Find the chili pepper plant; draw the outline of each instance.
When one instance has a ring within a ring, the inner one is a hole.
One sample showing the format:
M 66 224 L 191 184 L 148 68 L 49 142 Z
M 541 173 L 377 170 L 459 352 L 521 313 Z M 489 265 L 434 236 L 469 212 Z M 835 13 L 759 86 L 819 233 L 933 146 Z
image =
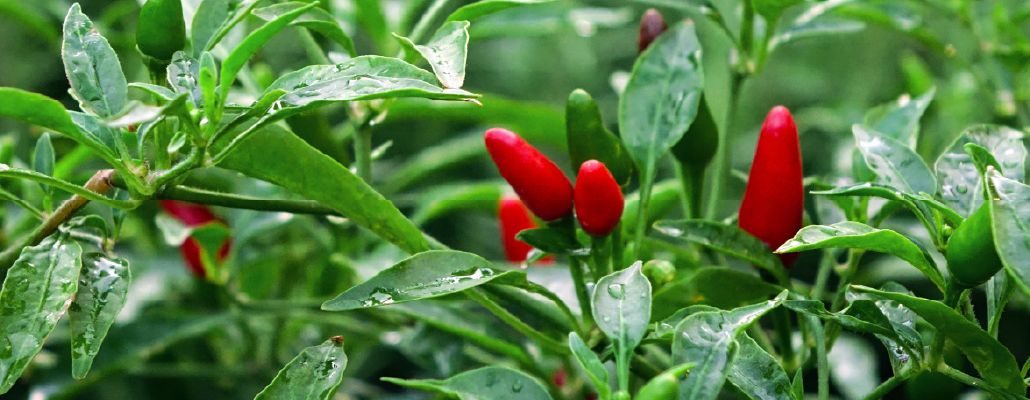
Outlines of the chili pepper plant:
M 0 279 L 0 393 L 4 398 L 509 399 L 633 399 L 1026 398 L 1030 365 L 1030 188 L 1027 184 L 1026 133 L 1030 120 L 1030 10 L 1021 0 L 703 0 L 699 1 L 413 0 L 145 0 L 89 1 L 41 0 L 0 5 Z

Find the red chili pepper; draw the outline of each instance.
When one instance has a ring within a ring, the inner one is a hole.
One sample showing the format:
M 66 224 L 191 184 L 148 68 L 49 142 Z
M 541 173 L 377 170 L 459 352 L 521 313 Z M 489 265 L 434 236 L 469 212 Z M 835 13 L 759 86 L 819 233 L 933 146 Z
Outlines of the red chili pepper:
M 559 389 L 563 387 L 567 380 L 567 374 L 565 370 L 560 368 L 552 375 L 552 381 Z
M 163 200 L 159 202 L 163 209 L 183 224 L 190 227 L 197 226 L 212 222 L 223 222 L 217 217 L 205 206 L 191 203 L 172 200 Z M 203 279 L 206 275 L 202 260 L 200 243 L 190 236 L 180 247 L 180 252 L 187 265 L 196 277 Z M 216 255 L 218 262 L 223 261 L 228 255 L 231 245 L 231 240 L 226 240 L 219 249 Z
M 657 10 L 649 7 L 641 17 L 638 40 L 638 52 L 642 52 L 661 34 L 667 30 L 667 25 L 661 13 Z
M 789 110 L 782 106 L 776 106 L 769 112 L 762 126 L 745 193 L 739 211 L 739 227 L 762 240 L 771 248 L 775 249 L 794 236 L 801 227 L 803 215 L 803 204 L 804 200 L 802 162 L 797 129 Z M 796 258 L 797 253 L 779 255 L 786 266 L 790 266 Z
M 573 207 L 573 189 L 568 179 L 553 162 L 513 132 L 498 128 L 487 130 L 485 137 L 486 147 L 502 176 L 513 188 L 528 208 L 536 215 L 547 222 L 570 215 Z
M 503 246 L 507 260 L 514 263 L 519 263 L 525 261 L 528 253 L 532 250 L 533 247 L 517 239 L 516 235 L 523 230 L 535 228 L 536 225 L 530 216 L 528 211 L 522 201 L 515 197 L 510 197 L 506 196 L 501 199 L 499 205 L 498 214 Z
M 575 188 L 575 207 L 577 217 L 584 231 L 594 236 L 604 236 L 609 234 L 618 224 L 622 215 L 624 204 L 623 194 L 619 185 L 605 165 L 601 162 L 596 160 L 588 160 L 581 165 L 577 178 Z

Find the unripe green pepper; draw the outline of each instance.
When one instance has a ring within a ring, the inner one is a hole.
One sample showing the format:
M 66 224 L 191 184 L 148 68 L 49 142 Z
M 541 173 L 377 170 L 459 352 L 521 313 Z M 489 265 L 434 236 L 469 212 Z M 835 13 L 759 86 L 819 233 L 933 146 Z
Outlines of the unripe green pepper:
M 660 287 L 665 284 L 670 282 L 676 277 L 676 270 L 673 264 L 668 261 L 659 259 L 653 259 L 644 264 L 643 269 L 644 274 L 656 288 Z
M 718 146 L 718 129 L 706 100 L 703 96 L 699 104 L 697 116 L 685 135 L 672 149 L 672 153 L 680 162 L 694 170 L 703 171 L 714 157 Z
M 566 108 L 566 128 L 569 153 L 573 168 L 578 170 L 583 163 L 589 160 L 598 160 L 605 164 L 620 185 L 626 185 L 635 173 L 633 163 L 618 137 L 606 129 L 598 106 L 589 93 L 581 89 L 575 89 L 568 97 Z
M 985 203 L 966 219 L 959 226 L 950 237 L 946 251 L 947 266 L 951 274 L 951 280 L 960 287 L 969 288 L 977 286 L 985 282 L 997 273 L 1002 267 L 1002 263 L 996 251 L 994 243 L 989 205 Z
M 186 39 L 186 31 L 182 8 L 181 0 L 148 0 L 142 7 L 139 15 L 136 34 L 136 40 L 139 51 L 146 56 L 165 64 L 171 60 L 173 54 L 185 47 Z
M 660 400 L 673 399 L 677 397 L 679 378 L 689 370 L 694 367 L 694 363 L 688 363 L 675 366 L 658 375 L 653 378 L 639 390 L 635 398 L 637 400 Z

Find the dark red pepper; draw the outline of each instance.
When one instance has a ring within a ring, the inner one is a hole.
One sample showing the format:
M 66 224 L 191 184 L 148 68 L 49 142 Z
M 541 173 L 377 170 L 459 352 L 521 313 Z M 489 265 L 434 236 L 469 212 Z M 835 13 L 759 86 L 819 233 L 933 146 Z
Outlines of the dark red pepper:
M 224 222 L 217 217 L 205 206 L 197 204 L 172 200 L 159 201 L 163 209 L 170 214 L 177 220 L 189 227 L 199 226 L 212 222 Z M 206 275 L 202 260 L 200 243 L 190 236 L 180 247 L 182 257 L 194 275 L 199 278 L 204 278 Z M 231 240 L 226 240 L 219 249 L 216 255 L 217 261 L 221 262 L 228 256 L 231 245 Z
M 557 165 L 516 134 L 504 129 L 494 128 L 487 131 L 485 135 L 486 147 L 501 175 L 511 186 L 528 208 L 536 215 L 547 222 L 570 215 L 573 207 L 573 190 L 570 182 Z
M 642 52 L 661 34 L 667 30 L 667 25 L 661 13 L 653 8 L 648 8 L 641 17 L 640 23 L 638 41 L 638 52 Z
M 519 263 L 525 261 L 528 253 L 532 250 L 533 247 L 517 239 L 516 235 L 523 230 L 535 228 L 536 226 L 523 202 L 517 198 L 505 196 L 501 198 L 499 203 L 498 214 L 503 246 L 505 254 L 507 260 L 514 263 Z
M 588 160 L 581 165 L 576 181 L 574 202 L 577 218 L 584 231 L 594 236 L 606 236 L 616 227 L 620 220 L 624 206 L 624 198 L 620 187 L 606 166 L 598 160 Z
M 769 112 L 762 126 L 745 193 L 739 211 L 739 227 L 760 239 L 773 249 L 777 248 L 796 234 L 802 225 L 804 196 L 801 152 L 796 125 L 788 109 L 782 106 L 776 106 Z M 779 255 L 781 259 L 787 267 L 797 258 L 797 253 Z

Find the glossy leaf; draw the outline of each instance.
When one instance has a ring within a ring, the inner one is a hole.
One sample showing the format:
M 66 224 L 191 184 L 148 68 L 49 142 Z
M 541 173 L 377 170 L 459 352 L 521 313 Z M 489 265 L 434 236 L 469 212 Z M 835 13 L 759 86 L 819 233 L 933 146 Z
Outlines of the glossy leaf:
M 48 176 L 53 176 L 55 158 L 54 149 L 48 133 L 44 132 L 36 142 L 32 158 L 33 169 L 40 174 Z M 41 185 L 44 192 L 47 197 L 51 196 L 52 192 L 51 187 L 46 185 Z
M 937 89 L 932 88 L 925 93 L 913 99 L 907 94 L 892 102 L 871 109 L 866 113 L 863 124 L 871 130 L 886 135 L 911 148 L 915 147 L 920 127 L 919 120 L 925 112 L 934 98 Z
M 784 44 L 800 40 L 825 36 L 847 34 L 859 32 L 866 28 L 866 24 L 861 22 L 832 16 L 821 16 L 823 17 L 812 19 L 804 19 L 800 18 L 784 28 L 780 30 L 770 39 L 769 46 L 769 51 L 772 51 Z M 817 6 L 821 6 L 824 3 L 813 3 Z
M 907 328 L 904 335 L 897 331 L 894 324 L 884 313 L 880 306 L 870 300 L 860 299 L 852 299 L 848 308 L 839 312 L 833 313 L 827 311 L 821 301 L 813 300 L 789 300 L 784 303 L 784 307 L 803 314 L 838 323 L 843 327 L 855 332 L 875 335 L 892 349 L 896 348 L 904 351 L 907 357 L 913 357 L 917 360 L 921 358 L 922 346 L 918 334 L 910 336 Z
M 409 51 L 421 55 L 430 65 L 440 83 L 446 88 L 456 89 L 462 87 L 464 82 L 469 36 L 468 29 L 470 25 L 468 21 L 450 21 L 442 25 L 425 45 L 419 45 L 404 37 L 395 35 L 402 45 Z
M 676 25 L 659 37 L 637 58 L 624 93 L 620 98 L 618 119 L 623 143 L 642 174 L 641 185 L 652 185 L 658 160 L 674 146 L 685 134 L 696 116 L 702 92 L 703 76 L 701 61 L 701 48 L 692 23 L 685 22 Z
M 877 229 L 858 222 L 846 221 L 831 225 L 812 225 L 802 228 L 795 237 L 787 241 L 776 250 L 777 253 L 790 253 L 817 249 L 832 248 L 849 248 L 880 252 L 894 255 L 906 261 L 918 269 L 932 281 L 939 288 L 944 288 L 944 279 L 928 254 L 918 245 L 906 237 L 894 231 L 887 229 Z
M 193 103 L 196 107 L 204 107 L 203 94 L 199 85 L 200 63 L 185 52 L 180 51 L 173 54 L 171 61 L 166 69 L 167 80 L 170 86 L 178 93 L 188 93 Z
M 791 382 L 783 368 L 773 356 L 768 353 L 747 334 L 741 334 L 736 338 L 737 348 L 736 353 L 732 360 L 727 377 L 729 381 L 752 400 L 769 400 L 796 399 L 793 394 Z
M 592 383 L 595 389 L 600 395 L 601 398 L 609 398 L 610 394 L 608 371 L 597 355 L 587 346 L 576 332 L 570 332 L 569 337 L 569 346 L 578 363 Z
M 368 280 L 349 289 L 335 298 L 324 303 L 321 309 L 329 311 L 341 311 L 379 306 L 441 296 L 458 292 L 484 284 L 499 278 L 524 278 L 524 272 L 497 268 L 488 261 L 474 254 L 448 250 L 422 252 L 401 261 Z
M 854 125 L 852 129 L 857 145 L 866 163 L 876 175 L 879 182 L 904 193 L 912 194 L 925 193 L 932 194 L 936 193 L 937 185 L 935 177 L 917 153 L 910 149 L 900 142 L 861 125 Z
M 555 0 L 482 0 L 460 7 L 448 16 L 447 21 L 473 20 L 477 18 L 512 8 L 527 5 L 547 3 Z
M 62 45 L 62 57 L 66 74 L 70 83 L 72 96 L 78 100 L 82 109 L 102 117 L 108 117 L 118 113 L 127 103 L 127 82 L 116 54 L 108 42 L 96 29 L 88 17 L 82 13 L 79 5 L 76 3 L 71 6 L 64 22 L 64 35 Z
M 345 167 L 305 142 L 291 132 L 272 125 L 256 133 L 246 140 L 219 165 L 252 177 L 274 183 L 309 199 L 317 201 L 338 211 L 360 226 L 364 227 L 409 253 L 428 250 L 429 246 L 421 231 L 390 202 Z M 273 154 L 284 159 L 295 160 L 290 163 L 270 163 L 267 158 Z
M 357 55 L 352 39 L 341 27 L 332 15 L 324 9 L 315 7 L 293 21 L 291 25 L 297 25 L 316 32 L 337 43 L 352 57 Z M 254 9 L 252 14 L 266 21 L 270 21 L 296 9 L 307 5 L 308 3 L 296 1 L 276 4 L 265 7 Z
M 62 231 L 48 237 L 37 245 L 24 248 L 19 257 L 7 272 L 0 295 L 0 350 L 0 394 L 5 393 L 12 387 L 32 359 L 42 348 L 45 341 L 67 309 L 76 291 L 80 267 L 81 246 L 71 239 L 67 232 Z
M 983 203 L 983 186 L 980 172 L 973 157 L 966 150 L 965 145 L 976 144 L 988 150 L 999 164 L 1004 176 L 1017 181 L 1023 181 L 1027 151 L 1022 142 L 1024 133 L 1003 126 L 987 125 L 978 125 L 966 129 L 935 162 L 936 173 L 940 179 L 940 188 L 942 200 L 966 218 Z
M 343 373 L 347 366 L 348 360 L 343 344 L 343 337 L 336 336 L 319 345 L 306 348 L 284 367 L 278 373 L 271 383 L 258 393 L 254 400 L 302 400 L 314 399 L 327 400 L 332 399 L 343 380 Z
M 57 101 L 42 95 L 25 91 L 20 89 L 0 87 L 0 116 L 12 118 L 60 133 L 88 147 L 95 153 L 110 163 L 115 163 L 116 158 L 103 141 L 91 134 L 85 133 L 74 123 L 67 110 Z
M 618 137 L 606 128 L 599 107 L 589 93 L 581 89 L 577 89 L 570 94 L 566 104 L 565 115 L 566 137 L 569 155 L 573 170 L 577 171 L 583 162 L 593 159 L 604 163 L 618 182 L 623 185 L 627 185 L 633 177 L 635 167 Z
M 497 366 L 489 366 L 461 373 L 444 380 L 427 379 L 423 380 L 407 380 L 395 378 L 382 378 L 382 380 L 401 386 L 437 393 L 462 400 L 544 400 L 552 398 L 543 385 L 534 378 L 522 372 L 505 367 Z
M 81 258 L 82 269 L 78 277 L 78 288 L 74 299 L 69 308 L 69 321 L 72 337 L 71 343 L 72 353 L 72 375 L 77 379 L 83 379 L 89 371 L 105 337 L 125 303 L 131 278 L 128 260 L 105 251 L 103 241 L 108 240 L 106 222 L 96 216 L 89 216 L 84 218 L 76 218 L 69 222 L 69 228 L 76 231 L 78 237 L 90 237 L 92 241 L 80 240 L 83 250 Z
M 917 314 L 905 306 L 891 300 L 877 299 L 867 295 L 853 292 L 846 293 L 847 300 L 852 304 L 860 304 L 866 301 L 875 301 L 875 305 L 887 319 L 900 340 L 893 339 L 887 336 L 877 336 L 887 349 L 892 368 L 895 374 L 907 373 L 918 367 L 918 363 L 921 358 L 925 344 L 922 336 L 916 329 Z M 880 290 L 909 295 L 913 293 L 903 286 L 894 282 L 886 282 Z M 867 311 L 863 314 L 867 316 L 872 313 Z
M 781 304 L 786 298 L 787 292 L 783 291 L 774 299 L 756 304 L 725 311 L 704 311 L 693 314 L 682 321 L 675 329 L 672 346 L 672 355 L 674 363 L 692 362 L 696 364 L 687 379 L 680 384 L 679 399 L 683 400 L 702 399 L 716 399 L 730 372 L 732 359 L 737 347 L 737 338 L 760 317 Z
M 709 305 L 722 309 L 729 309 L 756 303 L 779 293 L 783 289 L 765 281 L 755 274 L 722 267 L 705 267 L 665 285 L 654 294 L 652 321 L 664 319 L 682 308 L 697 304 Z
M 194 57 L 199 57 L 202 52 L 209 48 L 209 43 L 215 35 L 218 30 L 229 17 L 231 0 L 201 0 L 192 19 L 190 33 L 191 31 L 191 40 Z
M 1015 278 L 1014 282 L 1026 293 L 1030 294 L 1030 186 L 1021 183 L 1003 176 L 995 170 L 989 169 L 987 175 L 992 195 L 991 208 L 992 226 L 996 250 L 1006 269 L 1011 276 Z
M 574 254 L 578 256 L 585 256 L 589 254 L 589 247 L 585 247 L 579 242 L 575 236 L 564 230 L 548 227 L 523 230 L 516 235 L 517 239 L 526 243 L 546 253 L 559 254 Z
M 962 351 L 987 383 L 1014 394 L 1024 395 L 1026 391 L 1019 368 L 1014 357 L 1005 346 L 989 335 L 974 323 L 941 302 L 924 299 L 904 294 L 882 291 L 862 286 L 852 286 L 853 290 L 878 298 L 894 301 L 910 309 L 936 328 L 938 334 L 942 334 Z
M 269 40 L 287 26 L 295 19 L 317 5 L 317 3 L 310 3 L 302 7 L 286 12 L 252 32 L 237 45 L 222 62 L 219 81 L 220 97 L 224 99 L 231 88 L 237 74 L 251 57 Z
M 785 276 L 786 272 L 778 257 L 771 251 L 765 243 L 742 230 L 738 227 L 705 220 L 667 220 L 655 222 L 654 226 L 655 230 L 664 235 L 677 241 L 697 244 L 716 251 L 748 262 L 771 273 L 775 276 Z
M 651 284 L 641 272 L 642 263 L 638 261 L 625 269 L 613 273 L 598 280 L 594 287 L 591 299 L 593 317 L 598 326 L 605 335 L 624 349 L 630 350 L 636 347 L 643 338 L 650 320 L 651 310 Z
M 171 100 L 175 97 L 175 93 L 171 90 L 163 86 L 146 83 L 136 82 L 131 82 L 128 86 L 142 91 L 157 98 L 158 102 L 166 102 Z

